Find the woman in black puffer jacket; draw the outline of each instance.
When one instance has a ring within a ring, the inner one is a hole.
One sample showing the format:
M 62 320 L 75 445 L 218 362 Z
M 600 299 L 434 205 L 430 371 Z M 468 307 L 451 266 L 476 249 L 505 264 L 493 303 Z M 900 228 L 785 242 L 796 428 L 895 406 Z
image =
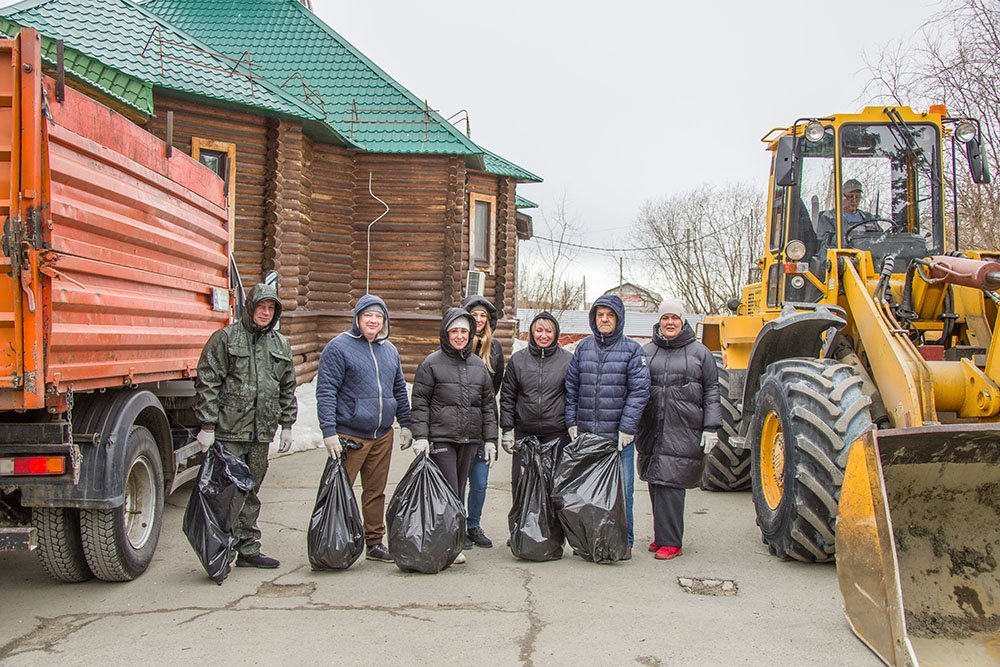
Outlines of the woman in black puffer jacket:
M 684 320 L 685 305 L 677 299 L 668 299 L 659 307 L 660 319 L 653 332 L 653 340 L 643 348 L 648 359 L 651 382 L 650 397 L 639 425 L 637 441 L 639 477 L 647 482 L 653 507 L 654 539 L 649 548 L 657 559 L 671 559 L 681 554 L 685 490 L 699 485 L 704 465 L 704 445 L 714 440 L 716 431 L 721 427 L 721 409 L 717 366 L 711 352 L 697 340 L 692 329 Z
M 565 423 L 565 375 L 573 355 L 559 346 L 560 329 L 557 321 L 550 313 L 543 311 L 535 316 L 530 323 L 528 347 L 513 354 L 504 377 L 500 397 L 500 424 L 503 435 L 502 442 L 505 451 L 513 453 L 512 490 L 516 489 L 520 472 L 520 455 L 512 448 L 516 441 L 533 435 L 543 442 L 558 439 L 556 460 L 563 446 L 570 440 Z
M 440 331 L 440 349 L 432 353 L 421 362 L 414 378 L 411 405 L 412 432 L 414 437 L 413 450 L 416 455 L 427 453 L 441 469 L 457 496 L 463 497 L 473 459 L 484 444 L 496 445 L 497 429 L 492 381 L 483 361 L 472 353 L 475 319 L 462 308 L 449 308 L 444 315 Z

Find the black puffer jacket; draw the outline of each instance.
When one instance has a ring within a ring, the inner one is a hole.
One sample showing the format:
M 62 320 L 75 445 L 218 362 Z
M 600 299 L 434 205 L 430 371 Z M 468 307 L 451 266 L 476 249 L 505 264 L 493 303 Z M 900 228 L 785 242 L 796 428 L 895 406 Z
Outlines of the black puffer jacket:
M 653 341 L 643 347 L 649 361 L 651 380 L 650 398 L 643 415 L 637 438 L 638 463 L 640 478 L 647 482 L 679 488 L 694 488 L 700 483 L 704 462 L 701 439 L 703 431 L 716 432 L 721 425 L 721 410 L 717 366 L 711 352 L 697 340 L 690 326 L 685 324 L 679 335 L 672 339 L 663 338 L 658 326 L 654 327 Z
M 497 442 L 497 426 L 492 383 L 484 362 L 472 353 L 475 319 L 462 308 L 450 308 L 445 312 L 440 331 L 441 348 L 432 353 L 421 362 L 414 377 L 411 405 L 412 430 L 414 438 L 425 438 L 435 443 L 440 442 L 481 445 L 485 441 Z M 461 350 L 456 350 L 449 345 L 447 332 L 452 323 L 464 316 L 471 326 L 468 345 Z
M 505 370 L 505 361 L 503 347 L 500 341 L 494 338 L 491 345 L 489 370 L 495 396 L 500 390 Z M 461 302 L 461 307 L 470 313 L 477 305 L 486 310 L 489 316 L 489 323 L 491 332 L 495 333 L 498 324 L 499 314 L 495 306 L 482 296 L 469 296 Z M 473 350 L 476 355 L 481 355 L 480 342 L 477 338 Z
M 541 312 L 534 317 L 529 328 L 529 347 L 513 354 L 504 377 L 500 397 L 501 416 L 500 421 L 502 430 L 516 429 L 518 437 L 537 436 L 541 438 L 562 434 L 565 430 L 565 374 L 573 355 L 559 347 L 559 324 L 549 312 Z M 547 348 L 540 348 L 534 339 L 533 331 L 535 323 L 540 319 L 546 319 L 552 322 L 555 328 L 555 339 Z

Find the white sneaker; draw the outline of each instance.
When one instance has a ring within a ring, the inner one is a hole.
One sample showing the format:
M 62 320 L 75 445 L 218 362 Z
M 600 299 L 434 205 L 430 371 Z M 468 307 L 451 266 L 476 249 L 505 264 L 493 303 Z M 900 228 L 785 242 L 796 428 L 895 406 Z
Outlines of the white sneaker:
M 460 552 L 453 562 L 454 565 L 466 564 L 466 557 L 464 552 Z

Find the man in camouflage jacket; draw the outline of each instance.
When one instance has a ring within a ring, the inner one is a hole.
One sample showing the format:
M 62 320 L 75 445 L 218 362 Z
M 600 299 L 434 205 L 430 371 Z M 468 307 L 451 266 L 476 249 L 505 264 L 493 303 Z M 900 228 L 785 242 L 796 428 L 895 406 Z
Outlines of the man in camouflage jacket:
M 198 395 L 195 412 L 201 426 L 197 439 L 205 452 L 217 439 L 225 450 L 237 456 L 247 464 L 253 476 L 254 486 L 233 529 L 238 566 L 272 568 L 279 566 L 279 561 L 260 552 L 260 531 L 256 525 L 261 505 L 257 495 L 268 468 L 268 447 L 280 423 L 282 429 L 279 452 L 288 451 L 292 443 L 292 427 L 297 415 L 295 374 L 288 340 L 273 329 L 281 314 L 281 305 L 274 287 L 258 283 L 249 293 L 241 320 L 215 332 L 206 344 L 199 360 L 196 387 Z

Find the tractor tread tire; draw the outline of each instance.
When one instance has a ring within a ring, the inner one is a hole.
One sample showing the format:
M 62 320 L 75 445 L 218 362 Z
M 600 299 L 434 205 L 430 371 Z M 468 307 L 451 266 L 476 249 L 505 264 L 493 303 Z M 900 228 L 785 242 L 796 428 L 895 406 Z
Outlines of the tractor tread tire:
M 738 436 L 741 417 L 740 411 L 729 397 L 729 393 L 731 381 L 728 370 L 723 366 L 721 354 L 713 353 L 718 367 L 722 421 L 722 427 L 718 433 L 718 442 L 705 457 L 705 466 L 700 485 L 703 490 L 721 492 L 747 490 L 751 488 L 750 449 L 737 449 L 730 446 L 730 438 Z
M 826 562 L 835 558 L 835 524 L 849 445 L 872 425 L 870 398 L 862 392 L 861 381 L 850 366 L 828 359 L 790 359 L 770 364 L 762 378 L 750 431 L 753 491 L 758 526 L 771 553 L 781 558 L 809 562 Z M 784 460 L 782 498 L 773 511 L 765 500 L 760 468 L 761 434 L 765 416 L 774 411 L 781 423 L 784 445 Z
M 89 568 L 85 558 L 81 541 L 79 509 L 71 508 L 32 508 L 32 524 L 36 529 L 39 559 L 46 572 L 57 581 L 68 583 L 76 583 L 92 579 L 94 575 Z

